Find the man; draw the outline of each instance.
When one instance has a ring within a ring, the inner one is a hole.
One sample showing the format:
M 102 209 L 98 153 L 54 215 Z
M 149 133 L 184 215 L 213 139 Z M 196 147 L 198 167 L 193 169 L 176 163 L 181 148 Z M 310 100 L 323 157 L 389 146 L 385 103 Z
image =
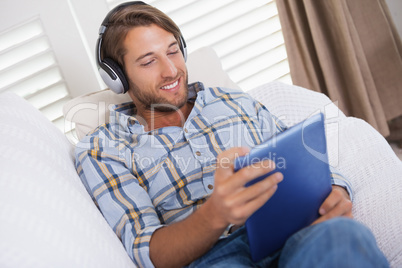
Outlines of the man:
M 320 209 L 321 216 L 314 225 L 304 229 L 291 237 L 281 251 L 257 263 L 251 262 L 243 224 L 249 216 L 265 203 L 274 193 L 283 177 L 281 173 L 276 173 L 249 187 L 243 186 L 248 182 L 274 169 L 274 164 L 268 160 L 234 172 L 233 161 L 236 157 L 245 155 L 251 147 L 284 130 L 284 126 L 259 103 L 242 92 L 228 89 L 206 88 L 200 82 L 188 86 L 184 42 L 177 26 L 162 12 L 141 2 L 134 2 L 120 6 L 109 13 L 103 24 L 99 41 L 98 54 L 102 77 L 111 76 L 113 81 L 107 81 L 115 91 L 128 90 L 132 103 L 117 105 L 111 112 L 111 123 L 100 126 L 82 140 L 76 149 L 77 169 L 84 184 L 110 225 L 122 241 L 129 255 L 137 265 L 144 267 L 178 267 L 187 265 L 193 267 L 229 266 L 234 267 L 271 266 L 336 266 L 387 267 L 387 261 L 377 247 L 374 237 L 366 228 L 352 220 L 351 191 L 348 182 L 341 179 L 334 180 L 333 190 Z M 115 86 L 115 78 L 121 81 Z

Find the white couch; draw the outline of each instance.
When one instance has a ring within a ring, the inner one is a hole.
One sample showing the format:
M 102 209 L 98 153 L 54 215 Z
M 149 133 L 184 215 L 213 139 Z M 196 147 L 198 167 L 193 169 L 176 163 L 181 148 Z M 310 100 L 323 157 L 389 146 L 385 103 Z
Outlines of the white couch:
M 43 115 L 24 100 L 11 93 L 0 94 L 0 136 L 3 141 L 0 146 L 0 267 L 97 267 L 134 267 L 119 240 L 108 225 L 86 192 L 74 168 L 73 150 L 78 137 L 68 138 L 47 120 Z M 369 227 L 377 238 L 378 243 L 393 267 L 402 267 L 402 164 L 383 137 L 364 121 L 354 118 L 346 117 L 324 95 L 297 87 L 274 82 L 268 83 L 250 91 L 251 95 L 266 105 L 270 111 L 289 125 L 293 125 L 319 110 L 326 112 L 328 142 L 330 162 L 351 180 L 355 192 L 354 211 L 355 218 Z M 107 119 L 105 109 L 110 103 L 124 101 L 128 96 L 117 96 L 108 91 L 102 91 L 75 99 L 65 106 L 66 125 L 71 121 L 76 123 L 79 138 L 92 128 Z M 201 80 L 210 85 L 235 87 L 236 86 L 222 70 L 218 58 L 212 50 L 205 48 L 190 54 L 188 63 L 190 81 Z

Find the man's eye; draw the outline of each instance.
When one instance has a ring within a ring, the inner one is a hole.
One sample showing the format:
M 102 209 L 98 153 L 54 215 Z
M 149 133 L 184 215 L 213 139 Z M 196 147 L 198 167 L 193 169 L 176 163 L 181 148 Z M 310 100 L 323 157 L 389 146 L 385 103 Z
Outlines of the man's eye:
M 167 53 L 170 55 L 173 55 L 178 53 L 179 51 L 180 50 L 176 50 L 172 52 Z
M 148 66 L 154 61 L 152 59 L 151 61 L 149 61 L 145 63 L 141 64 L 141 66 L 145 66 L 143 67 Z

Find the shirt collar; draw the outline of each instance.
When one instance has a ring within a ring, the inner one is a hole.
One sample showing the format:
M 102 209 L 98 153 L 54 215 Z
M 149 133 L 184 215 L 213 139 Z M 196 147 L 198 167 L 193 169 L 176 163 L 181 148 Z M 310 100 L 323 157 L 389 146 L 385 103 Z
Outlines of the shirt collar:
M 139 120 L 135 117 L 137 109 L 133 102 L 128 102 L 120 104 L 114 105 L 110 109 L 110 117 L 109 121 L 111 125 L 119 126 L 119 128 L 123 128 L 124 131 L 139 134 L 144 132 L 144 126 L 140 124 Z M 200 82 L 196 82 L 188 85 L 189 92 L 188 97 L 188 101 L 196 103 L 202 107 L 205 105 L 204 98 L 204 84 Z M 189 118 L 194 116 L 192 111 Z

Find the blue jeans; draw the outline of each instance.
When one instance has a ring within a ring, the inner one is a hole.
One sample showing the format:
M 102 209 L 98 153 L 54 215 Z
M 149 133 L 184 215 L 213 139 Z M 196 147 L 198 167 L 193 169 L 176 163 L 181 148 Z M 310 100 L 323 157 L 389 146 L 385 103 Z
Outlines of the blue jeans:
M 389 267 L 387 260 L 376 244 L 375 238 L 369 230 L 363 225 L 353 220 L 345 218 L 335 218 L 316 225 L 310 226 L 301 230 L 289 238 L 283 248 L 278 252 L 255 264 L 251 259 L 246 232 L 244 227 L 235 232 L 227 238 L 219 241 L 211 250 L 202 257 L 191 264 L 187 267 L 223 267 L 227 268 L 238 267 L 295 267 L 299 268 L 304 267 L 308 268 L 321 267 L 353 267 L 355 268 L 362 267 L 366 268 L 371 267 Z

